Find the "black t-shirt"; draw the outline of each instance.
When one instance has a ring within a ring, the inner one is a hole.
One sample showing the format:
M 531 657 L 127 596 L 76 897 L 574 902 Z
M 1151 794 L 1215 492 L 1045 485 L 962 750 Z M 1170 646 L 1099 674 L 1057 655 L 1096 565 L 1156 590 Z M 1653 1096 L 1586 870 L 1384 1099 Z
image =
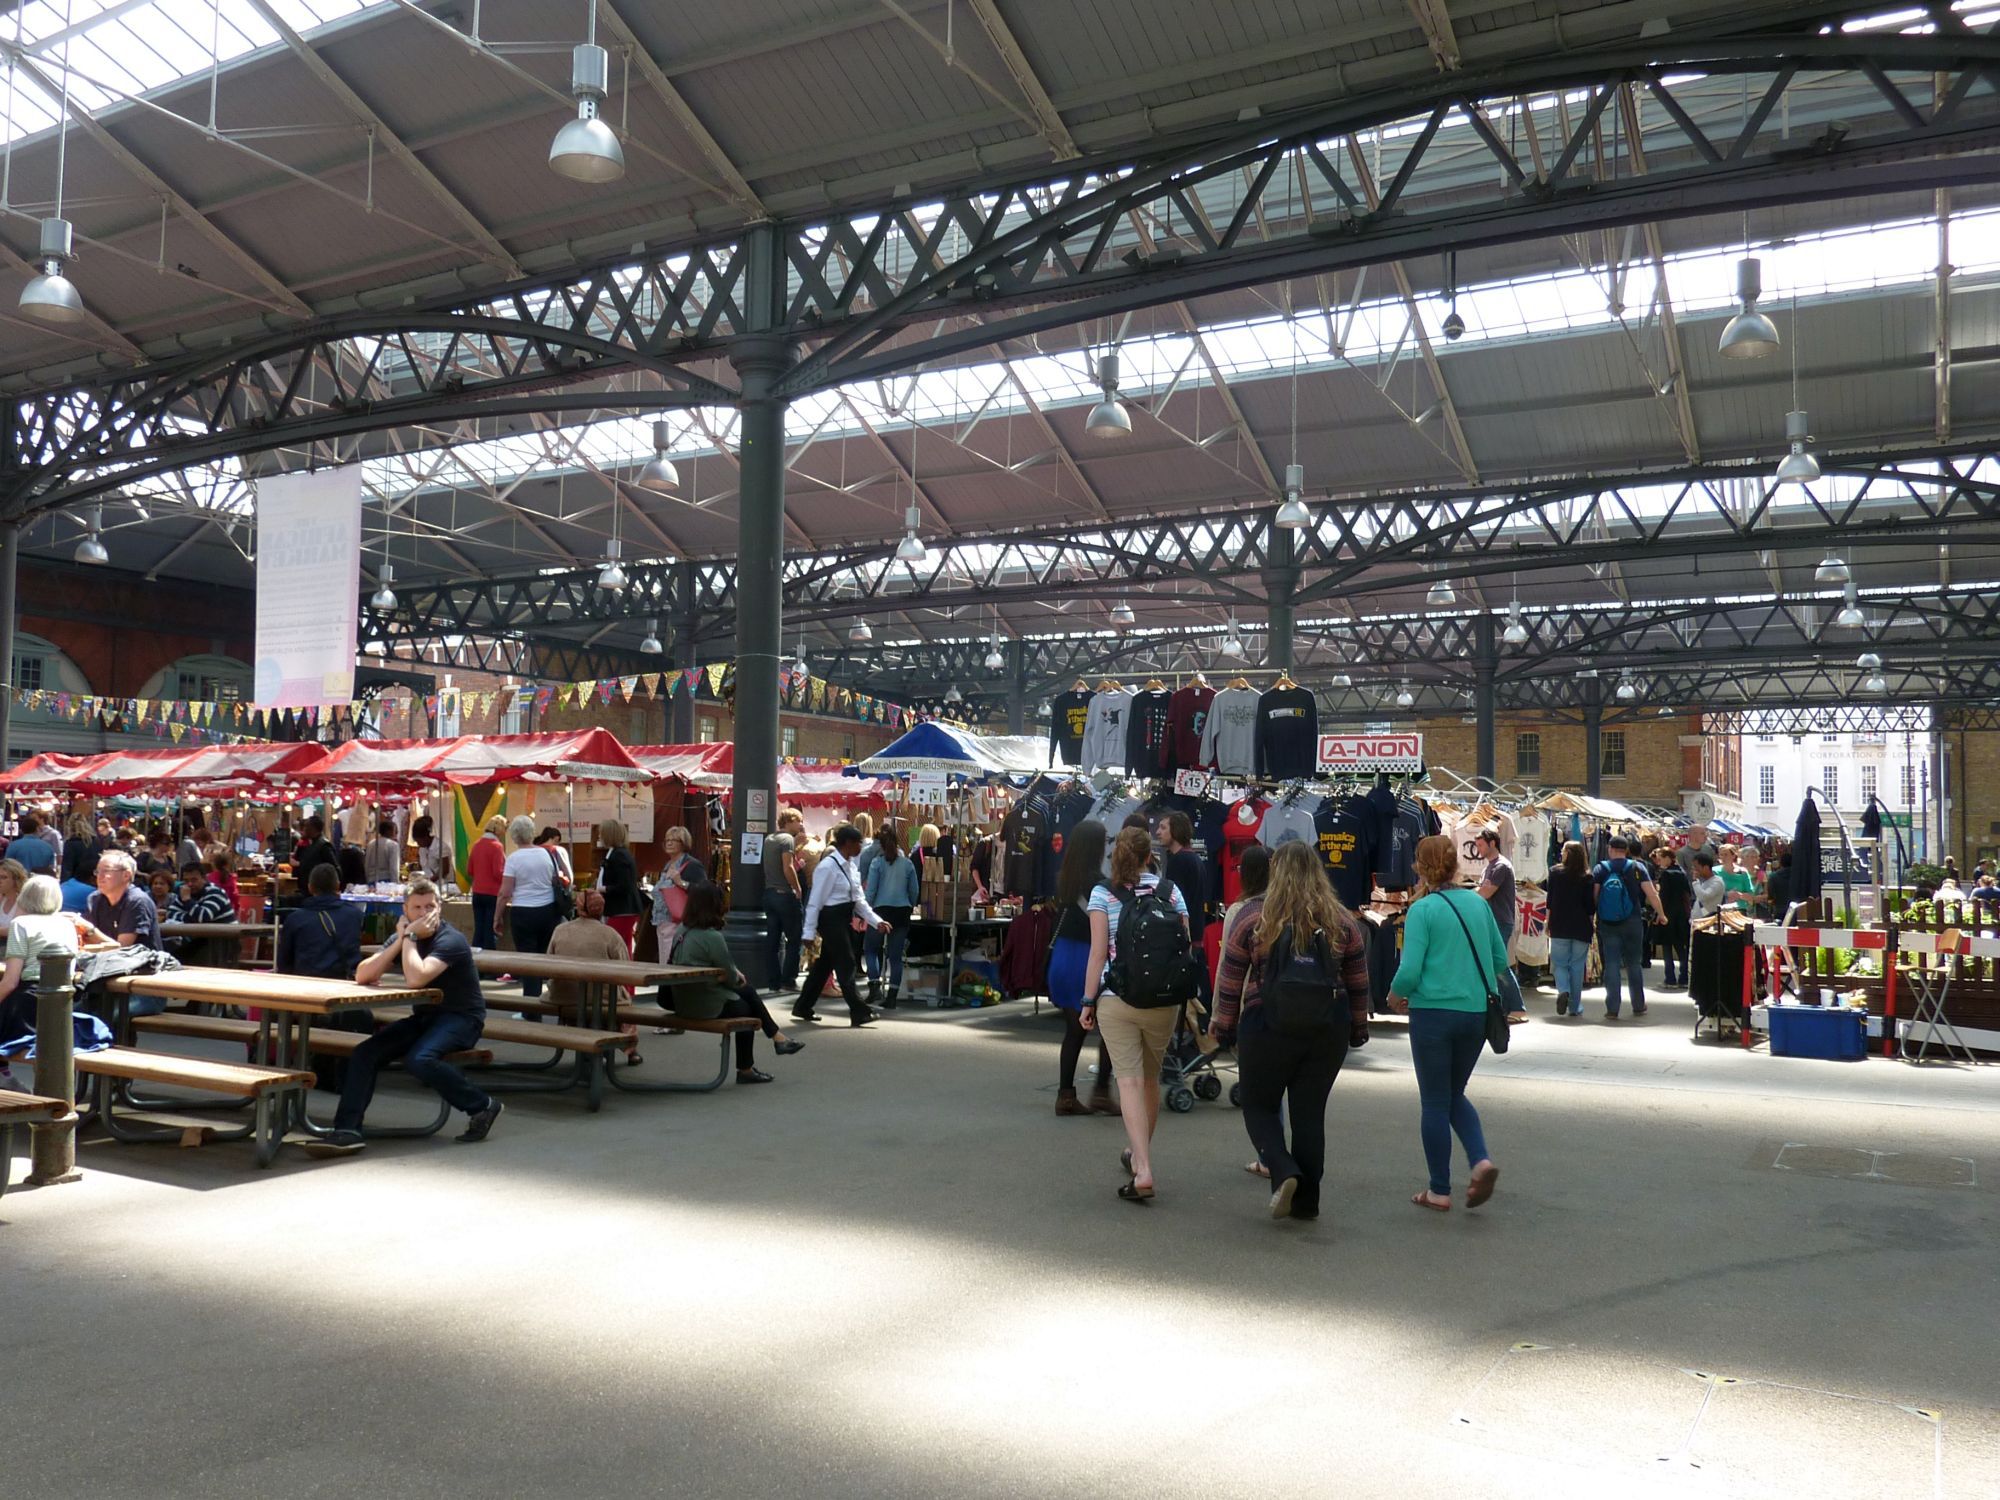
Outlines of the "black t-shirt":
M 1129 774 L 1143 778 L 1157 777 L 1166 774 L 1169 762 L 1169 726 L 1171 695 L 1164 690 L 1140 691 L 1132 697 L 1128 716 L 1125 764 Z
M 1260 696 L 1256 729 L 1256 756 L 1258 773 L 1277 779 L 1303 778 L 1315 774 L 1318 726 L 1315 695 L 1303 688 L 1271 689 Z
M 1051 804 L 1038 784 L 1023 795 L 1003 821 L 1000 832 L 1004 853 L 1004 890 L 1006 894 L 1032 898 L 1042 895 L 1046 845 L 1050 836 Z
M 441 992 L 440 1009 L 483 1018 L 487 1011 L 480 982 L 469 941 L 456 928 L 446 925 L 428 939 L 415 941 L 414 945 L 420 957 L 441 959 L 445 965 L 444 971 L 432 985 Z M 390 972 L 392 976 L 400 972 L 400 964 L 392 964 Z
M 1188 907 L 1188 923 L 1190 936 L 1194 943 L 1199 944 L 1206 926 L 1207 916 L 1201 893 L 1205 890 L 1207 882 L 1202 859 L 1191 847 L 1167 855 L 1163 874 L 1181 893 Z
M 1049 835 L 1041 843 L 1041 871 L 1037 891 L 1051 895 L 1057 890 L 1059 874 L 1068 837 L 1078 824 L 1087 818 L 1095 802 L 1093 795 L 1081 786 L 1073 786 L 1056 798 L 1048 816 Z
M 1692 897 L 1691 879 L 1677 865 L 1670 863 L 1656 871 L 1656 877 L 1665 914 L 1671 922 L 1683 923 L 1688 920 Z
M 1322 798 L 1313 816 L 1316 847 L 1340 901 L 1353 909 L 1365 904 L 1373 892 L 1373 853 L 1370 808 L 1360 796 Z
M 1071 691 L 1059 695 L 1050 702 L 1051 720 L 1050 742 L 1053 760 L 1061 766 L 1079 766 L 1084 733 L 1087 727 L 1089 705 L 1093 694 L 1087 691 Z

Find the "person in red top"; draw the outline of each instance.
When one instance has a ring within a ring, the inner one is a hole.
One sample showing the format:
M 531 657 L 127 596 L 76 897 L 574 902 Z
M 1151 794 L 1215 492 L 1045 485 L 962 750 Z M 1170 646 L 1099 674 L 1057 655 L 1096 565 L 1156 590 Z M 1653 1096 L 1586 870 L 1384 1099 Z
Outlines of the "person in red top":
M 482 836 L 474 843 L 467 861 L 474 925 L 473 947 L 484 949 L 496 948 L 495 914 L 504 870 L 506 852 L 501 837 L 507 826 L 507 818 L 497 814 L 487 820 Z

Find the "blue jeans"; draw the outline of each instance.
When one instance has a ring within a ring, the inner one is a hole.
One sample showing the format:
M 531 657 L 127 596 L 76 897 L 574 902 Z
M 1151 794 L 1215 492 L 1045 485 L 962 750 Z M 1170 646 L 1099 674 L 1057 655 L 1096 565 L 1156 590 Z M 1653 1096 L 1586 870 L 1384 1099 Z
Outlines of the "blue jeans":
M 1571 1014 L 1581 1014 L 1581 999 L 1586 977 L 1587 960 L 1590 944 L 1589 939 L 1550 938 L 1550 954 L 1553 977 L 1559 1000 L 1558 1014 L 1563 1014 L 1562 997 L 1567 996 Z
M 904 956 L 909 937 L 909 924 L 913 908 L 881 907 L 877 913 L 891 926 L 887 934 L 871 928 L 866 937 L 864 960 L 867 976 L 871 982 L 885 979 L 891 992 L 898 990 L 903 976 Z
M 1629 980 L 1634 1014 L 1643 1012 L 1646 1005 L 1644 989 L 1644 918 L 1636 915 L 1621 922 L 1599 922 L 1598 935 L 1603 965 L 1607 1015 L 1614 1017 L 1619 1014 L 1622 999 L 1621 978 Z
M 788 889 L 773 890 L 767 888 L 763 893 L 763 905 L 768 927 L 767 942 L 771 969 L 770 986 L 775 987 L 791 987 L 797 985 L 802 947 L 803 906 L 800 898 Z
M 357 1046 L 351 1056 L 335 1120 L 336 1129 L 359 1130 L 374 1092 L 380 1066 L 401 1059 L 407 1071 L 458 1110 L 474 1115 L 492 1104 L 489 1096 L 469 1083 L 457 1068 L 443 1060 L 446 1055 L 473 1047 L 480 1037 L 484 1018 L 424 1005 L 409 1016 L 392 1023 Z
M 1451 1139 L 1455 1131 L 1472 1166 L 1487 1158 L 1487 1150 L 1478 1114 L 1464 1093 L 1485 1042 L 1485 1012 L 1463 1011 L 1413 1005 L 1409 1012 L 1409 1039 L 1421 1099 L 1421 1136 L 1429 1173 L 1429 1191 L 1442 1197 L 1450 1193 Z

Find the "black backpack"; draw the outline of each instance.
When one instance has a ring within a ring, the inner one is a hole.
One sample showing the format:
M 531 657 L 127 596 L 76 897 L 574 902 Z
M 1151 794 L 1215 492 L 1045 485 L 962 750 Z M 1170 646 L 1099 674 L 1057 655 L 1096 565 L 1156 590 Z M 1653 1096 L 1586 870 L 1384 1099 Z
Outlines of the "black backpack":
M 1184 1003 L 1198 995 L 1198 972 L 1183 919 L 1172 903 L 1172 882 L 1162 881 L 1149 891 L 1137 892 L 1124 888 L 1113 889 L 1122 906 L 1116 932 L 1116 959 L 1110 989 L 1127 1004 L 1140 1009 L 1163 1008 Z
M 1289 930 L 1279 934 L 1263 966 L 1260 994 L 1267 1021 L 1277 1034 L 1296 1039 L 1313 1039 L 1350 1024 L 1349 1004 L 1339 977 L 1337 960 L 1325 933 L 1316 933 L 1309 948 L 1294 950 Z

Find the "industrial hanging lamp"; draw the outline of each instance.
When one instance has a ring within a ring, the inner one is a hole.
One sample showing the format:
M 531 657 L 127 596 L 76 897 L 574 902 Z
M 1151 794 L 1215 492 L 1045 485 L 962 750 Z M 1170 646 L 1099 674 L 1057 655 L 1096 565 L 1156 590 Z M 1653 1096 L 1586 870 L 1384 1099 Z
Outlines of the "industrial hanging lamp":
M 1298 400 L 1299 396 L 1297 319 L 1292 317 L 1289 321 L 1291 334 L 1290 419 L 1290 459 L 1284 472 L 1283 501 L 1275 517 L 1275 525 L 1289 529 L 1303 529 L 1312 523 L 1312 513 L 1303 500 L 1305 473 L 1298 456 Z
M 1880 696 L 1886 693 L 1888 689 L 1886 678 L 1881 671 L 1877 670 L 1864 681 L 1863 688 L 1867 693 Z
M 1739 310 L 1726 324 L 1719 342 L 1719 351 L 1722 356 L 1734 359 L 1762 358 L 1776 351 L 1780 343 L 1777 331 L 1769 318 L 1757 310 L 1756 304 L 1761 294 L 1761 264 L 1758 258 L 1746 253 L 1739 261 L 1737 269 L 1737 291 Z M 1744 222 L 1746 249 L 1748 241 L 1748 213 Z
M 1098 438 L 1117 438 L 1130 435 L 1132 428 L 1130 416 L 1117 397 L 1120 368 L 1120 355 L 1114 347 L 1100 356 L 1097 362 L 1097 376 L 1103 397 L 1089 412 L 1084 426 L 1087 433 Z
M 1637 685 L 1627 673 L 1621 672 L 1619 681 L 1615 691 L 1615 698 L 1621 702 L 1631 702 L 1637 699 L 1639 692 Z
M 1880 672 L 1883 664 L 1879 655 L 1872 651 L 1863 651 L 1857 658 L 1855 664 L 1857 670 L 1865 672 L 1875 673 Z
M 868 644 L 872 641 L 874 633 L 868 619 L 858 617 L 850 627 L 847 634 L 850 643 L 860 645 Z
M 381 613 L 389 613 L 397 609 L 399 601 L 393 589 L 394 577 L 393 564 L 386 557 L 378 570 L 378 589 L 369 601 L 372 608 Z
M 1457 597 L 1454 589 L 1448 580 L 1438 579 L 1429 589 L 1426 596 L 1426 604 L 1432 607 L 1445 607 L 1455 604 Z
M 608 53 L 596 43 L 596 0 L 590 0 L 587 40 L 574 48 L 571 93 L 577 108 L 577 117 L 565 123 L 554 137 L 548 159 L 551 168 L 564 177 L 590 185 L 616 181 L 625 174 L 625 157 L 614 130 L 599 117 L 600 106 L 608 93 Z
M 1507 617 L 1508 621 L 1501 638 L 1504 644 L 1514 647 L 1525 645 L 1529 639 L 1529 632 L 1521 616 L 1519 600 L 1516 596 L 1507 606 Z
M 72 225 L 63 216 L 63 209 L 68 113 L 68 43 L 63 49 L 54 209 L 52 216 L 39 222 L 38 274 L 28 281 L 19 296 L 18 311 L 25 317 L 46 325 L 67 325 L 83 320 L 87 313 L 79 291 L 66 275 L 66 268 L 74 258 L 74 234 Z M 12 134 L 11 108 L 14 65 L 10 62 L 8 124 L 10 142 Z
M 1807 484 L 1820 479 L 1822 470 L 1817 458 L 1809 451 L 1810 435 L 1809 419 L 1799 399 L 1799 339 L 1796 309 L 1796 295 L 1794 291 L 1791 310 L 1792 340 L 1791 355 L 1792 367 L 1793 409 L 1786 414 L 1785 423 L 1789 451 L 1776 469 L 1775 478 L 1779 484 Z
M 988 642 L 988 650 L 983 660 L 984 667 L 990 671 L 1001 671 L 1006 665 L 1006 657 L 997 627 Z
M 960 705 L 965 701 L 963 695 L 954 682 L 950 683 L 944 696 L 944 702 L 951 705 Z
M 1109 612 L 1110 624 L 1121 630 L 1130 627 L 1136 623 L 1136 615 L 1129 603 L 1121 599 Z
M 663 654 L 664 646 L 660 638 L 657 624 L 649 623 L 647 631 L 638 648 L 642 654 L 653 655 Z
M 1866 618 L 1858 604 L 1856 588 L 1850 581 L 1844 589 L 1844 605 L 1833 621 L 1836 626 L 1847 628 L 1860 628 L 1866 624 Z
M 1464 335 L 1466 327 L 1463 319 L 1456 309 L 1456 251 L 1445 253 L 1445 299 L 1449 310 L 1440 327 L 1445 340 L 1455 342 Z
M 1849 566 L 1845 560 L 1835 552 L 1831 552 L 1818 564 L 1815 574 L 1815 583 L 1828 586 L 1843 586 L 1850 582 L 1852 575 Z
M 1353 680 L 1350 675 L 1343 672 L 1334 674 L 1330 681 L 1330 686 L 1339 690 L 1347 690 L 1353 688 Z
M 90 511 L 87 533 L 79 543 L 73 555 L 75 562 L 94 565 L 103 565 L 109 563 L 109 553 L 102 540 L 101 533 L 101 507 L 93 506 Z
M 668 455 L 672 437 L 670 425 L 666 419 L 655 419 L 652 425 L 654 455 L 639 472 L 636 482 L 640 487 L 662 493 L 672 493 L 679 488 L 680 480 L 677 468 Z
M 914 565 L 928 561 L 928 550 L 918 530 L 921 520 L 921 510 L 913 503 L 906 510 L 906 533 L 896 549 L 896 560 Z
M 624 589 L 629 581 L 619 561 L 620 547 L 619 541 L 614 537 L 606 542 L 606 559 L 601 568 L 596 580 L 597 587 L 605 591 L 616 592 Z
M 811 663 L 808 653 L 805 637 L 801 634 L 794 663 L 795 671 L 803 675 L 810 675 Z
M 1227 633 L 1220 646 L 1221 652 L 1225 655 L 1242 658 L 1246 653 L 1246 647 L 1241 635 L 1240 627 L 1233 609 L 1228 620 Z
M 1405 708 L 1413 707 L 1415 700 L 1415 696 L 1407 680 L 1400 684 L 1394 701 L 1398 707 Z

